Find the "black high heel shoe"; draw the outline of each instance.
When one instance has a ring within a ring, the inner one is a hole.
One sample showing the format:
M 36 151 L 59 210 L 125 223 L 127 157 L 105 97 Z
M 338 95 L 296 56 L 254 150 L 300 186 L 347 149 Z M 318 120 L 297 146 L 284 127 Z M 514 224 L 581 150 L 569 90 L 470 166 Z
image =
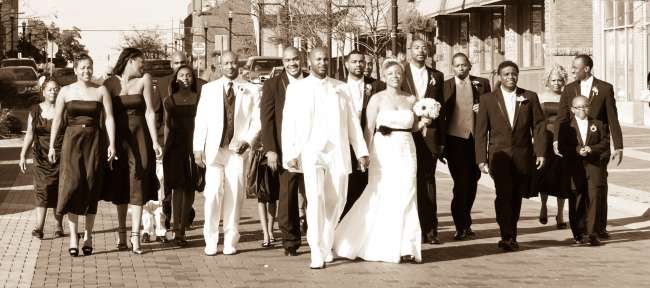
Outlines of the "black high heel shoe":
M 139 255 L 143 254 L 143 250 L 139 247 L 135 248 L 134 243 L 140 244 L 140 237 L 139 232 L 131 232 L 131 237 L 129 241 L 131 242 L 132 249 L 131 250 L 133 254 L 135 254 Z M 135 242 L 134 240 L 135 238 Z
M 43 230 L 41 229 L 36 229 L 32 230 L 32 236 L 33 236 L 39 239 L 43 239 L 44 233 L 43 235 Z
M 118 228 L 118 241 L 116 245 L 117 250 L 121 251 L 128 250 L 128 247 L 126 243 L 126 231 L 127 233 L 126 227 L 122 227 L 124 228 Z M 124 239 L 124 242 L 121 240 Z M 123 238 L 122 236 L 123 234 Z
M 88 256 L 92 255 L 93 250 L 92 243 L 92 236 L 88 235 L 90 236 L 84 241 L 84 245 L 81 249 L 84 255 L 84 256 Z M 90 241 L 91 245 L 87 245 L 87 242 Z

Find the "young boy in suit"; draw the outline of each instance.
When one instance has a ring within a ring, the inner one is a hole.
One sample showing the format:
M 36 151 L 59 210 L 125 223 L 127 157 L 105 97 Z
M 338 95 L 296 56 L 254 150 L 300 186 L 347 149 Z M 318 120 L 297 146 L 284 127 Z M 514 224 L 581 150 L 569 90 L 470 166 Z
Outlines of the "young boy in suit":
M 569 212 L 570 224 L 576 244 L 586 244 L 585 236 L 589 237 L 589 245 L 598 247 L 601 243 L 595 228 L 596 216 L 596 197 L 604 187 L 603 174 L 605 169 L 603 156 L 608 150 L 610 145 L 607 127 L 601 121 L 588 117 L 589 111 L 589 99 L 584 96 L 579 96 L 572 99 L 571 118 L 559 123 L 558 145 L 569 169 L 569 174 L 573 192 L 569 200 Z

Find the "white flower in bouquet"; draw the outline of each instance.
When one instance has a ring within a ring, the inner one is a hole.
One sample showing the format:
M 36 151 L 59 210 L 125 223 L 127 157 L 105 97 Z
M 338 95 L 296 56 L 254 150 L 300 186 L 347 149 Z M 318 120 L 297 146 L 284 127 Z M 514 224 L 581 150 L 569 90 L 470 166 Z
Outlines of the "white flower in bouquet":
M 417 101 L 413 106 L 413 110 L 418 117 L 426 117 L 431 119 L 435 119 L 439 116 L 439 112 L 441 107 L 440 103 L 432 98 L 424 98 Z

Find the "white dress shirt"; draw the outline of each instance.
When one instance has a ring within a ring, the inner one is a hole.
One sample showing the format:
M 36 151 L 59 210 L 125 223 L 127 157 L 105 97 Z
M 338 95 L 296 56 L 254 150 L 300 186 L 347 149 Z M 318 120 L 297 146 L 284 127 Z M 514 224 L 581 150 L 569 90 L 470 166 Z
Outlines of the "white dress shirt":
M 355 110 L 356 115 L 360 118 L 363 107 L 364 91 L 365 86 L 364 79 L 355 80 L 348 76 L 347 83 L 348 87 L 350 91 L 350 95 L 352 99 L 352 104 Z
M 584 80 L 580 81 L 580 94 L 588 98 L 591 96 L 591 91 L 594 77 L 592 76 L 590 76 L 590 77 Z
M 291 84 L 295 82 L 296 81 L 303 79 L 303 77 L 302 73 L 299 73 L 298 78 L 294 77 L 288 73 L 285 72 L 287 76 L 289 84 Z
M 576 123 L 577 121 L 578 128 L 582 142 L 585 146 L 587 144 L 586 141 L 588 130 L 588 120 L 587 118 L 583 119 L 579 119 L 578 117 L 575 117 Z
M 505 90 L 501 87 L 501 91 L 504 98 L 504 100 L 508 116 L 508 119 L 512 127 L 514 128 L 514 121 L 516 105 L 516 88 L 513 92 L 509 92 Z
M 411 63 L 409 65 L 411 70 L 411 74 L 415 85 L 417 99 L 421 99 L 424 98 L 428 84 L 428 75 L 425 64 L 420 69 Z

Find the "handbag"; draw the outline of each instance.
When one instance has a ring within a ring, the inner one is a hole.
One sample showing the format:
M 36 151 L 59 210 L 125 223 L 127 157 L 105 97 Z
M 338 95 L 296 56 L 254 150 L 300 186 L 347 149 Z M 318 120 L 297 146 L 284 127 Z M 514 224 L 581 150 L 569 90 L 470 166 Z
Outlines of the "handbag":
M 279 191 L 279 178 L 278 173 L 273 171 L 268 167 L 266 158 L 263 150 L 256 150 L 252 152 L 251 159 L 247 175 L 246 195 L 248 199 L 252 199 L 256 198 L 261 202 L 271 202 L 277 200 Z

